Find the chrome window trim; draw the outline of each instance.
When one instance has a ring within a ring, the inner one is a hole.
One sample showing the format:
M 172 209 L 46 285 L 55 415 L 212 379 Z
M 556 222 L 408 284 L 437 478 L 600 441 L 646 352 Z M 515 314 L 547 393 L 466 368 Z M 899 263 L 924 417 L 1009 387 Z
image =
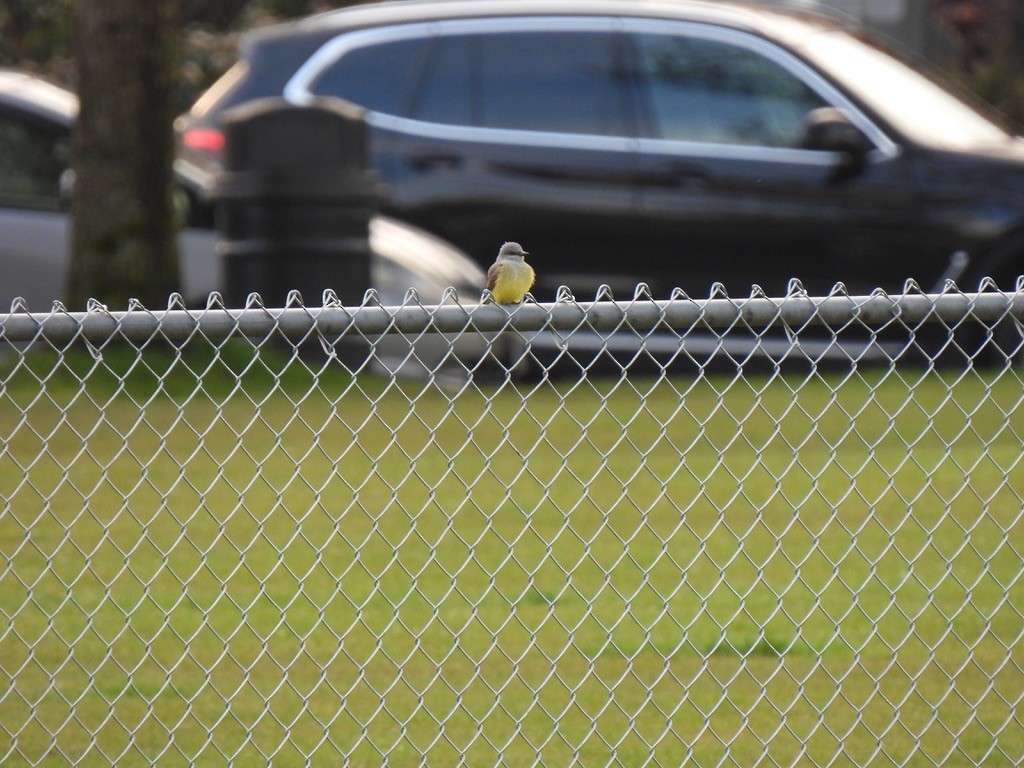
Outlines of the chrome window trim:
M 877 148 L 870 153 L 877 158 L 890 158 L 899 154 L 899 147 L 848 99 L 804 62 L 775 44 L 750 33 L 706 22 L 628 17 L 529 16 L 517 18 L 460 19 L 419 22 L 341 33 L 323 45 L 300 67 L 286 84 L 283 91 L 285 99 L 296 105 L 310 104 L 317 96 L 309 90 L 316 78 L 348 52 L 371 45 L 423 37 L 472 33 L 489 34 L 536 31 L 579 31 L 668 34 L 679 33 L 720 41 L 745 48 L 774 61 L 804 83 L 831 105 L 841 108 Z M 437 123 L 367 110 L 366 120 L 372 126 L 429 139 L 447 139 L 486 144 L 515 144 L 544 148 L 625 152 L 681 150 L 690 155 L 827 166 L 837 163 L 837 153 L 803 149 L 681 141 L 665 139 L 507 129 Z
M 698 158 L 713 158 L 771 163 L 801 164 L 828 167 L 836 165 L 841 159 L 839 153 L 827 151 L 782 147 L 772 147 L 753 145 L 730 144 L 662 139 L 642 138 L 637 141 L 639 151 L 652 153 L 665 154 L 676 152 Z
M 642 141 L 636 138 L 604 135 L 533 131 L 529 130 L 474 127 L 423 121 L 375 112 L 367 112 L 365 121 L 372 126 L 428 139 L 453 140 L 483 144 L 510 144 L 542 148 L 621 152 L 636 152 Z
M 286 99 L 297 104 L 307 103 L 316 96 L 310 90 L 314 80 L 326 69 L 350 51 L 371 45 L 430 36 L 465 34 L 494 34 L 507 32 L 552 31 L 577 31 L 614 32 L 621 28 L 612 17 L 577 17 L 552 16 L 544 17 L 462 19 L 410 23 L 343 33 L 324 44 L 298 69 L 285 85 L 283 94 Z

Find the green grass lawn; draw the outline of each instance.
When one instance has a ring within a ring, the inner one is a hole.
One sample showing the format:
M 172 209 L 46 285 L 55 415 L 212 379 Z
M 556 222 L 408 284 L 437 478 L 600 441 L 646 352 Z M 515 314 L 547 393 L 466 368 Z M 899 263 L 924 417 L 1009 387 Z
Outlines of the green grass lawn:
M 867 371 L 814 378 L 703 376 L 470 387 L 460 392 L 289 366 L 283 376 L 231 346 L 225 358 L 153 356 L 146 364 L 169 379 L 166 391 L 155 388 L 156 375 L 136 365 L 123 389 L 104 367 L 132 365 L 113 354 L 60 366 L 49 356 L 4 374 L 0 402 L 0 764 L 20 765 L 303 765 L 659 765 L 751 765 L 766 753 L 772 765 L 1012 765 L 1024 759 L 1024 656 L 1022 388 L 1018 375 Z

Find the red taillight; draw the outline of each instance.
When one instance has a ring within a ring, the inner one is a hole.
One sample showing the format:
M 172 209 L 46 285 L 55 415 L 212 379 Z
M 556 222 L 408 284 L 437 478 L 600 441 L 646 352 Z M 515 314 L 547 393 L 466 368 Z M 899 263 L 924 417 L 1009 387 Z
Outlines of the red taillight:
M 183 146 L 190 149 L 199 151 L 216 153 L 223 151 L 225 144 L 224 134 L 219 130 L 203 128 L 194 128 L 185 131 L 181 139 Z

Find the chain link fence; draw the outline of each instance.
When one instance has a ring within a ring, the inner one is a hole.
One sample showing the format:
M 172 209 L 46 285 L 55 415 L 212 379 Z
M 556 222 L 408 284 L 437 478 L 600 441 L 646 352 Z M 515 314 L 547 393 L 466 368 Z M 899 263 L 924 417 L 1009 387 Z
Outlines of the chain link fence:
M 1024 761 L 1024 613 L 1021 334 L 1024 292 L 959 292 L 806 296 L 795 283 L 789 296 L 652 300 L 641 287 L 632 300 L 498 306 L 470 304 L 449 293 L 443 303 L 342 307 L 329 293 L 322 304 L 225 309 L 214 296 L 203 310 L 143 309 L 0 314 L 0 764 L 7 765 L 679 766 L 1017 765 Z

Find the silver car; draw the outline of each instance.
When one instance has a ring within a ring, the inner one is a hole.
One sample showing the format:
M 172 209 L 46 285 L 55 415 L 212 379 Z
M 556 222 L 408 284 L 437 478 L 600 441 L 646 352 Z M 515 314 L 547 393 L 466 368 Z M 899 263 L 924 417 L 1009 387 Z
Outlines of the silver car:
M 0 313 L 8 310 L 16 299 L 31 311 L 45 311 L 67 294 L 70 222 L 67 206 L 70 184 L 71 133 L 79 105 L 75 94 L 29 74 L 0 69 Z M 455 287 L 462 300 L 477 301 L 487 279 L 481 267 L 456 248 L 412 226 L 381 216 L 370 222 L 371 282 L 383 305 L 401 304 L 412 287 L 423 304 L 441 303 L 446 287 Z M 203 306 L 211 292 L 223 290 L 223 266 L 216 254 L 217 235 L 210 223 L 213 217 L 208 210 L 190 220 L 205 220 L 207 225 L 190 224 L 180 233 L 180 290 L 188 305 Z M 402 341 L 396 337 L 378 349 L 383 364 L 409 374 L 412 367 L 429 366 L 448 350 L 448 339 L 418 340 L 414 362 L 398 363 L 406 359 Z M 209 186 L 209 177 L 195 166 L 179 159 L 174 169 L 181 189 L 195 207 L 201 205 L 202 190 Z M 307 303 L 319 304 L 321 296 L 305 296 Z

